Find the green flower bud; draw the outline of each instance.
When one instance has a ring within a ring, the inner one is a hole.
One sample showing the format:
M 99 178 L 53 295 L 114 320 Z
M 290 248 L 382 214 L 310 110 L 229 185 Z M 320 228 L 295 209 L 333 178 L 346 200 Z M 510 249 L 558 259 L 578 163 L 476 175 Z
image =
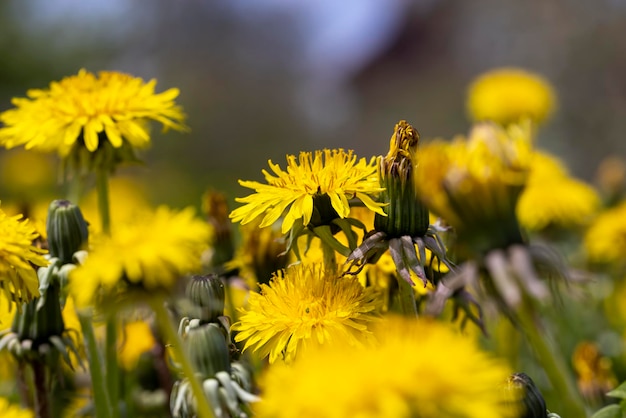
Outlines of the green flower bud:
M 388 154 L 380 160 L 380 174 L 381 186 L 386 189 L 381 194 L 381 202 L 388 204 L 384 209 L 387 216 L 376 214 L 374 224 L 376 230 L 386 233 L 388 237 L 414 236 L 423 236 L 429 228 L 429 211 L 418 198 L 415 186 L 413 173 L 416 162 L 416 155 L 419 138 L 419 133 L 409 124 L 405 121 L 400 121 L 395 127 L 390 143 L 390 148 Z
M 63 264 L 71 263 L 73 254 L 82 249 L 87 242 L 88 238 L 88 224 L 85 220 L 79 207 L 66 200 L 54 200 L 50 205 L 48 213 L 47 224 L 47 230 L 49 251 L 51 256 L 59 258 Z
M 216 324 L 204 324 L 189 330 L 186 339 L 186 346 L 187 354 L 195 370 L 201 374 L 204 378 L 209 378 L 214 377 L 216 373 L 223 371 L 230 373 L 230 363 L 229 350 L 225 335 L 220 327 Z
M 224 315 L 225 292 L 223 281 L 217 275 L 212 274 L 201 276 L 192 276 L 192 277 L 186 288 L 186 297 L 198 308 L 193 316 L 203 322 L 214 322 L 219 317 Z
M 32 341 L 31 350 L 36 350 L 40 345 L 49 343 L 52 337 L 61 337 L 65 329 L 60 303 L 60 292 L 58 283 L 47 287 L 43 304 L 39 303 L 38 298 L 23 305 L 22 309 L 16 313 L 11 329 L 17 335 L 19 342 Z

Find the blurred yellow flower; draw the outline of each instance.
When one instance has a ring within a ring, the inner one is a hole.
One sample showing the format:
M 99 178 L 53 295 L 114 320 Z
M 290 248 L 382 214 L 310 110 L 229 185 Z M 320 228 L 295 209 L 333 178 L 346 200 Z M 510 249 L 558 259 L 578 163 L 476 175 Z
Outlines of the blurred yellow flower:
M 518 68 L 500 68 L 486 72 L 474 80 L 470 86 L 468 92 L 467 107 L 470 117 L 475 121 L 484 121 L 488 120 L 505 125 L 518 122 L 523 118 L 529 118 L 536 123 L 540 123 L 547 119 L 553 112 L 556 105 L 556 96 L 552 87 L 548 81 L 540 75 Z
M 7 152 L 2 156 L 0 167 L 0 177 L 2 181 L 2 187 L 13 195 L 30 199 L 35 198 L 40 194 L 52 188 L 56 183 L 56 172 L 54 164 L 49 155 L 31 152 L 20 149 Z
M 156 340 L 148 323 L 142 320 L 129 322 L 124 324 L 122 334 L 118 340 L 120 344 L 118 358 L 122 367 L 127 370 L 132 370 L 136 366 L 140 356 L 144 353 L 149 351 L 156 345 Z
M 264 214 L 260 227 L 265 227 L 273 224 L 287 211 L 282 223 L 282 232 L 285 233 L 291 229 L 295 221 L 301 219 L 304 226 L 308 226 L 311 222 L 317 225 L 338 217 L 344 218 L 350 215 L 351 208 L 348 199 L 357 198 L 370 209 L 384 215 L 380 204 L 371 197 L 381 191 L 377 172 L 376 161 L 373 157 L 368 163 L 363 157 L 359 161 L 352 151 L 326 149 L 315 153 L 301 152 L 299 156 L 287 155 L 287 171 L 283 171 L 278 164 L 269 163 L 274 175 L 265 170 L 262 171 L 268 184 L 251 181 L 238 181 L 244 187 L 254 189 L 256 193 L 235 200 L 246 204 L 230 212 L 230 216 L 234 222 L 245 224 Z
M 511 408 L 503 403 L 501 386 L 509 374 L 507 367 L 501 362 L 480 351 L 474 342 L 455 333 L 448 327 L 438 322 L 396 317 L 384 318 L 375 328 L 376 343 L 369 347 L 347 349 L 342 346 L 319 347 L 310 351 L 305 356 L 298 357 L 293 364 L 273 364 L 261 379 L 262 399 L 255 409 L 259 417 L 315 417 L 319 418 L 360 417 L 406 417 L 435 418 L 446 417 L 469 418 L 501 418 L 511 416 Z
M 622 261 L 626 252 L 626 200 L 618 205 L 599 214 L 587 230 L 584 240 L 584 246 L 589 260 L 598 263 L 610 263 Z
M 169 291 L 182 275 L 199 270 L 201 266 L 201 254 L 206 249 L 210 233 L 209 225 L 199 219 L 195 218 L 193 209 L 189 208 L 178 212 L 165 207 L 159 207 L 156 211 L 143 213 L 127 224 L 114 229 L 111 237 L 101 236 L 95 239 L 93 245 L 84 263 L 70 273 L 70 292 L 74 295 L 76 304 L 80 307 L 94 302 L 101 291 L 105 297 L 113 296 L 118 292 L 143 290 L 148 292 L 157 291 Z
M 5 398 L 0 397 L 0 416 L 4 418 L 31 418 L 35 417 L 33 411 L 27 409 L 23 409 L 17 405 L 13 405 Z
M 9 216 L 0 208 L 0 291 L 6 298 L 20 302 L 28 301 L 39 295 L 39 283 L 36 272 L 36 266 L 46 266 L 49 262 L 42 256 L 47 252 L 33 246 L 32 242 L 39 236 L 28 220 L 21 220 L 23 215 Z
M 600 198 L 595 189 L 583 182 L 569 176 L 567 171 L 557 158 L 546 153 L 537 151 L 532 156 L 531 170 L 527 185 L 521 195 L 517 205 L 517 215 L 521 225 L 528 230 L 536 231 L 544 229 L 549 226 L 557 226 L 565 228 L 586 225 L 600 207 Z
M 349 346 L 359 345 L 369 337 L 369 324 L 375 319 L 380 303 L 372 289 L 363 288 L 354 277 L 340 277 L 335 273 L 324 271 L 321 264 L 306 265 L 298 264 L 276 274 L 268 285 L 261 285 L 261 294 L 251 292 L 247 308 L 241 310 L 240 321 L 232 325 L 232 330 L 238 331 L 234 340 L 238 342 L 245 341 L 244 351 L 250 349 L 264 358 L 269 356 L 270 364 L 281 358 L 290 363 L 294 359 L 297 353 L 312 346 L 339 343 Z
M 0 121 L 5 125 L 0 130 L 0 144 L 8 148 L 24 145 L 26 149 L 33 149 L 46 152 L 56 152 L 62 157 L 67 156 L 75 144 L 83 146 L 90 152 L 95 152 L 104 140 L 116 148 L 120 148 L 125 140 L 134 148 L 144 148 L 150 144 L 150 136 L 147 129 L 147 120 L 160 122 L 165 129 L 186 130 L 182 109 L 173 102 L 180 92 L 174 88 L 155 95 L 156 79 L 146 83 L 141 79 L 123 73 L 102 71 L 97 76 L 81 68 L 78 74 L 64 78 L 60 81 L 50 83 L 49 89 L 32 89 L 27 92 L 27 98 L 14 98 L 12 102 L 15 107 L 0 114 Z
M 495 224 L 497 229 L 501 230 L 507 226 L 501 223 L 507 221 L 516 223 L 515 208 L 519 195 L 526 184 L 531 162 L 532 151 L 531 134 L 529 125 L 510 125 L 506 129 L 492 123 L 482 123 L 474 126 L 468 138 L 458 137 L 451 144 L 440 140 L 421 146 L 420 159 L 416 171 L 416 184 L 419 194 L 431 211 L 440 216 L 451 225 L 461 231 L 468 228 L 473 230 Z

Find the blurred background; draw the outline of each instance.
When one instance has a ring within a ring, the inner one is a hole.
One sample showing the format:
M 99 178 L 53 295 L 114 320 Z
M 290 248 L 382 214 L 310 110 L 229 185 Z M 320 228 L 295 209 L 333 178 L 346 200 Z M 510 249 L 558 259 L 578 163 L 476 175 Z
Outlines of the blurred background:
M 122 169 L 120 174 L 131 174 L 143 184 L 152 203 L 177 206 L 200 205 L 200 196 L 208 187 L 225 191 L 230 198 L 249 194 L 237 184 L 237 179 L 260 179 L 269 158 L 284 166 L 285 154 L 328 147 L 354 149 L 362 157 L 385 154 L 395 122 L 404 118 L 417 127 L 424 139 L 466 133 L 469 125 L 464 106 L 467 84 L 479 73 L 500 66 L 517 66 L 543 74 L 557 89 L 560 104 L 557 113 L 540 132 L 539 146 L 562 156 L 575 175 L 591 181 L 599 163 L 605 156 L 626 154 L 626 0 L 565 0 L 504 2 L 497 0 L 309 0 L 210 1 L 206 0 L 90 0 L 2 0 L 0 6 L 0 111 L 11 107 L 11 97 L 24 95 L 28 88 L 46 88 L 50 81 L 77 73 L 78 69 L 123 71 L 147 79 L 158 78 L 157 92 L 176 86 L 182 91 L 178 100 L 189 116 L 190 134 L 171 132 L 162 137 L 156 128 L 153 148 L 141 154 L 147 165 Z M 27 161 L 11 162 L 14 151 L 1 150 L 0 155 L 0 200 L 9 198 L 17 191 L 9 184 L 17 169 L 25 179 L 33 172 Z

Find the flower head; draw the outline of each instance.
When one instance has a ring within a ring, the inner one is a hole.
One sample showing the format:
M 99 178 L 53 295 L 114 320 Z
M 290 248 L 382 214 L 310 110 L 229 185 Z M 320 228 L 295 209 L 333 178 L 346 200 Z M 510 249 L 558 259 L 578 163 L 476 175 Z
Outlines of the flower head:
M 36 415 L 31 410 L 25 409 L 20 408 L 19 406 L 10 404 L 6 398 L 0 398 L 0 416 L 7 418 L 32 418 Z
M 27 98 L 13 98 L 15 107 L 0 114 L 0 121 L 5 125 L 0 131 L 0 143 L 8 148 L 24 145 L 26 149 L 33 149 L 46 152 L 56 152 L 63 157 L 67 156 L 75 144 L 79 144 L 91 152 L 95 152 L 103 141 L 109 142 L 114 148 L 120 148 L 125 140 L 134 148 L 145 148 L 150 142 L 150 136 L 147 129 L 147 120 L 159 121 L 165 129 L 185 130 L 184 115 L 180 107 L 175 104 L 174 100 L 179 94 L 178 89 L 170 89 L 164 92 L 155 94 L 156 79 L 146 83 L 141 79 L 124 73 L 103 71 L 95 75 L 83 69 L 75 75 L 51 83 L 48 89 L 32 89 L 27 92 Z
M 586 225 L 600 206 L 600 199 L 598 193 L 590 186 L 583 182 L 569 176 L 565 168 L 555 157 L 537 150 L 532 156 L 531 170 L 527 185 L 520 197 L 516 210 L 521 226 L 529 230 L 537 231 L 545 229 L 550 226 L 556 226 L 565 228 Z
M 584 246 L 588 257 L 590 261 L 600 263 L 612 263 L 621 261 L 626 250 L 626 200 L 618 205 L 603 212 L 597 217 L 589 227 L 586 233 L 584 241 Z
M 79 307 L 94 302 L 99 292 L 106 296 L 114 295 L 118 291 L 122 292 L 127 290 L 164 291 L 170 290 L 182 275 L 196 271 L 201 267 L 201 254 L 206 249 L 209 236 L 209 225 L 194 217 L 192 208 L 177 212 L 162 206 L 152 213 L 147 212 L 133 222 L 114 230 L 111 237 L 101 237 L 95 240 L 93 247 L 83 264 L 74 270 L 70 276 L 70 288 Z
M 322 268 L 321 264 L 313 265 L 298 264 L 276 274 L 268 285 L 261 285 L 261 294 L 251 293 L 247 308 L 242 310 L 243 314 L 238 323 L 233 324 L 232 329 L 238 332 L 235 341 L 245 341 L 244 350 L 251 349 L 264 357 L 268 356 L 271 364 L 280 358 L 284 358 L 288 362 L 294 359 L 298 351 L 314 345 L 325 345 L 340 342 L 353 346 L 361 344 L 369 335 L 368 326 L 375 318 L 379 303 L 371 289 L 363 288 L 354 277 L 339 277 L 334 273 L 329 273 Z
M 451 143 L 436 141 L 421 147 L 420 160 L 416 172 L 416 186 L 423 200 L 430 209 L 466 236 L 483 237 L 485 230 L 502 232 L 503 236 L 498 238 L 498 244 L 509 244 L 505 241 L 519 239 L 519 230 L 515 213 L 515 207 L 520 194 L 526 184 L 529 171 L 532 152 L 529 125 L 512 125 L 505 129 L 494 124 L 484 123 L 475 126 L 467 139 L 459 137 Z
M 540 75 L 516 68 L 501 68 L 484 73 L 476 79 L 469 88 L 467 106 L 469 114 L 474 121 L 483 121 L 490 120 L 505 125 L 518 122 L 526 116 L 536 123 L 541 123 L 551 115 L 554 110 L 556 102 L 556 96 L 550 83 Z
M 382 191 L 379 185 L 375 158 L 368 162 L 363 158 L 358 160 L 352 151 L 326 150 L 313 152 L 301 152 L 299 156 L 287 155 L 287 171 L 283 171 L 280 166 L 269 161 L 273 174 L 262 170 L 267 184 L 251 181 L 238 181 L 242 186 L 255 190 L 256 193 L 236 200 L 246 204 L 232 211 L 230 215 L 233 221 L 245 224 L 262 215 L 264 216 L 259 227 L 265 227 L 271 225 L 287 212 L 282 222 L 282 233 L 289 231 L 297 220 L 301 220 L 304 226 L 311 224 L 317 226 L 336 218 L 349 217 L 351 208 L 348 199 L 357 198 L 373 211 L 383 214 L 380 203 L 374 202 L 372 195 Z
M 49 262 L 42 256 L 47 252 L 31 245 L 38 235 L 28 220 L 21 220 L 22 215 L 8 216 L 0 208 L 0 290 L 8 299 L 18 302 L 28 301 L 39 295 L 39 283 L 34 266 L 46 266 Z
M 390 317 L 380 322 L 375 329 L 376 343 L 372 346 L 347 350 L 343 347 L 330 346 L 312 350 L 289 365 L 277 364 L 271 366 L 261 382 L 263 395 L 256 411 L 260 417 L 294 417 L 298 416 L 333 417 L 357 416 L 362 418 L 377 417 L 419 417 L 500 418 L 510 416 L 508 408 L 504 405 L 499 387 L 509 374 L 504 364 L 479 350 L 473 341 L 457 334 L 441 323 L 395 317 Z

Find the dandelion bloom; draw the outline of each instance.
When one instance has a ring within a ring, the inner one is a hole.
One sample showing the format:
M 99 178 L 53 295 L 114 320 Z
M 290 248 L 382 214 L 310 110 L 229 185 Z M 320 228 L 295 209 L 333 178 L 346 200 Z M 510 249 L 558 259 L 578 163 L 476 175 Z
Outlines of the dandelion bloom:
M 556 96 L 552 87 L 548 81 L 540 75 L 518 68 L 500 68 L 486 72 L 474 80 L 468 89 L 467 109 L 473 121 L 484 121 L 488 120 L 505 125 L 519 121 L 523 118 L 529 118 L 536 123 L 541 123 L 551 115 L 556 105 Z
M 271 366 L 261 381 L 262 400 L 255 408 L 259 417 L 342 417 L 357 416 L 362 418 L 377 417 L 409 417 L 432 418 L 447 417 L 470 418 L 501 418 L 511 416 L 516 409 L 504 404 L 500 387 L 510 373 L 504 364 L 481 351 L 472 340 L 457 334 L 440 322 L 393 317 L 382 320 L 373 330 L 377 343 L 370 347 L 347 349 L 341 346 L 321 347 L 312 350 L 289 365 L 277 364 Z
M 528 125 L 511 125 L 506 129 L 491 123 L 480 123 L 473 128 L 468 138 L 458 137 L 451 143 L 437 140 L 421 147 L 420 160 L 416 172 L 416 186 L 422 198 L 432 211 L 443 218 L 457 229 L 484 233 L 490 226 L 496 229 L 516 228 L 515 207 L 520 194 L 526 184 L 529 172 L 532 153 L 532 144 Z M 504 225 L 502 221 L 507 221 L 508 225 Z
M 21 221 L 23 215 L 9 216 L 0 208 L 0 291 L 10 300 L 14 300 L 19 302 L 28 301 L 39 295 L 39 283 L 34 266 L 46 266 L 48 262 L 43 255 L 46 251 L 32 246 L 33 241 L 39 236 L 28 220 Z
M 600 206 L 600 199 L 598 194 L 591 186 L 568 175 L 567 169 L 555 157 L 543 152 L 536 151 L 532 156 L 531 170 L 527 185 L 521 195 L 517 205 L 517 215 L 521 225 L 526 229 L 535 231 L 544 229 L 550 226 L 557 226 L 565 228 L 584 225 L 589 222 Z
M 133 222 L 113 230 L 111 237 L 103 236 L 96 240 L 85 261 L 70 274 L 70 289 L 79 307 L 94 302 L 100 290 L 105 297 L 120 291 L 143 290 L 147 292 L 158 291 L 169 291 L 182 275 L 199 270 L 201 266 L 201 255 L 206 248 L 210 233 L 209 226 L 201 220 L 196 218 L 191 208 L 178 212 L 161 206 L 153 213 L 144 213 Z
M 251 181 L 238 181 L 244 187 L 254 189 L 256 193 L 235 200 L 246 204 L 232 211 L 230 215 L 234 222 L 245 224 L 264 214 L 260 227 L 265 227 L 273 224 L 287 211 L 282 224 L 282 232 L 285 233 L 291 229 L 295 221 L 301 219 L 304 226 L 309 226 L 315 212 L 319 219 L 313 219 L 314 222 L 325 222 L 329 211 L 331 219 L 335 217 L 344 218 L 350 215 L 351 208 L 348 199 L 357 198 L 370 209 L 383 215 L 382 204 L 375 202 L 372 196 L 383 190 L 379 184 L 376 161 L 373 157 L 368 163 L 364 158 L 359 159 L 350 151 L 325 149 L 314 153 L 302 151 L 299 156 L 287 155 L 287 171 L 283 171 L 280 166 L 269 161 L 269 165 L 274 174 L 262 170 L 267 184 Z
M 0 398 L 0 415 L 4 418 L 31 418 L 36 417 L 32 410 L 27 409 L 23 409 L 17 405 L 13 405 L 5 398 Z
M 48 89 L 34 89 L 27 91 L 27 98 L 14 98 L 12 102 L 15 107 L 0 114 L 0 121 L 5 125 L 0 130 L 0 144 L 8 148 L 24 145 L 26 149 L 31 149 L 47 152 L 56 152 L 62 157 L 66 157 L 75 145 L 83 146 L 90 152 L 95 152 L 103 141 L 107 141 L 115 148 L 120 148 L 125 140 L 134 148 L 144 148 L 150 144 L 150 136 L 147 129 L 147 121 L 152 120 L 161 123 L 165 129 L 187 130 L 184 124 L 185 116 L 182 109 L 173 102 L 180 92 L 174 88 L 155 94 L 156 79 L 146 83 L 141 79 L 124 73 L 103 71 L 95 75 L 83 69 L 75 75 L 51 83 Z
M 280 358 L 288 362 L 293 360 L 297 351 L 319 344 L 339 343 L 351 346 L 358 345 L 369 335 L 368 326 L 375 319 L 379 303 L 371 289 L 363 288 L 354 277 L 339 277 L 324 270 L 321 264 L 307 265 L 298 264 L 276 274 L 268 285 L 261 285 L 261 293 L 251 293 L 247 308 L 241 310 L 243 314 L 238 323 L 233 324 L 232 329 L 238 331 L 235 341 L 245 341 L 244 350 L 251 349 L 262 357 L 268 357 L 271 364 Z
M 587 230 L 584 241 L 584 246 L 588 257 L 591 261 L 601 263 L 612 263 L 622 261 L 626 252 L 626 200 L 618 205 L 599 214 Z

